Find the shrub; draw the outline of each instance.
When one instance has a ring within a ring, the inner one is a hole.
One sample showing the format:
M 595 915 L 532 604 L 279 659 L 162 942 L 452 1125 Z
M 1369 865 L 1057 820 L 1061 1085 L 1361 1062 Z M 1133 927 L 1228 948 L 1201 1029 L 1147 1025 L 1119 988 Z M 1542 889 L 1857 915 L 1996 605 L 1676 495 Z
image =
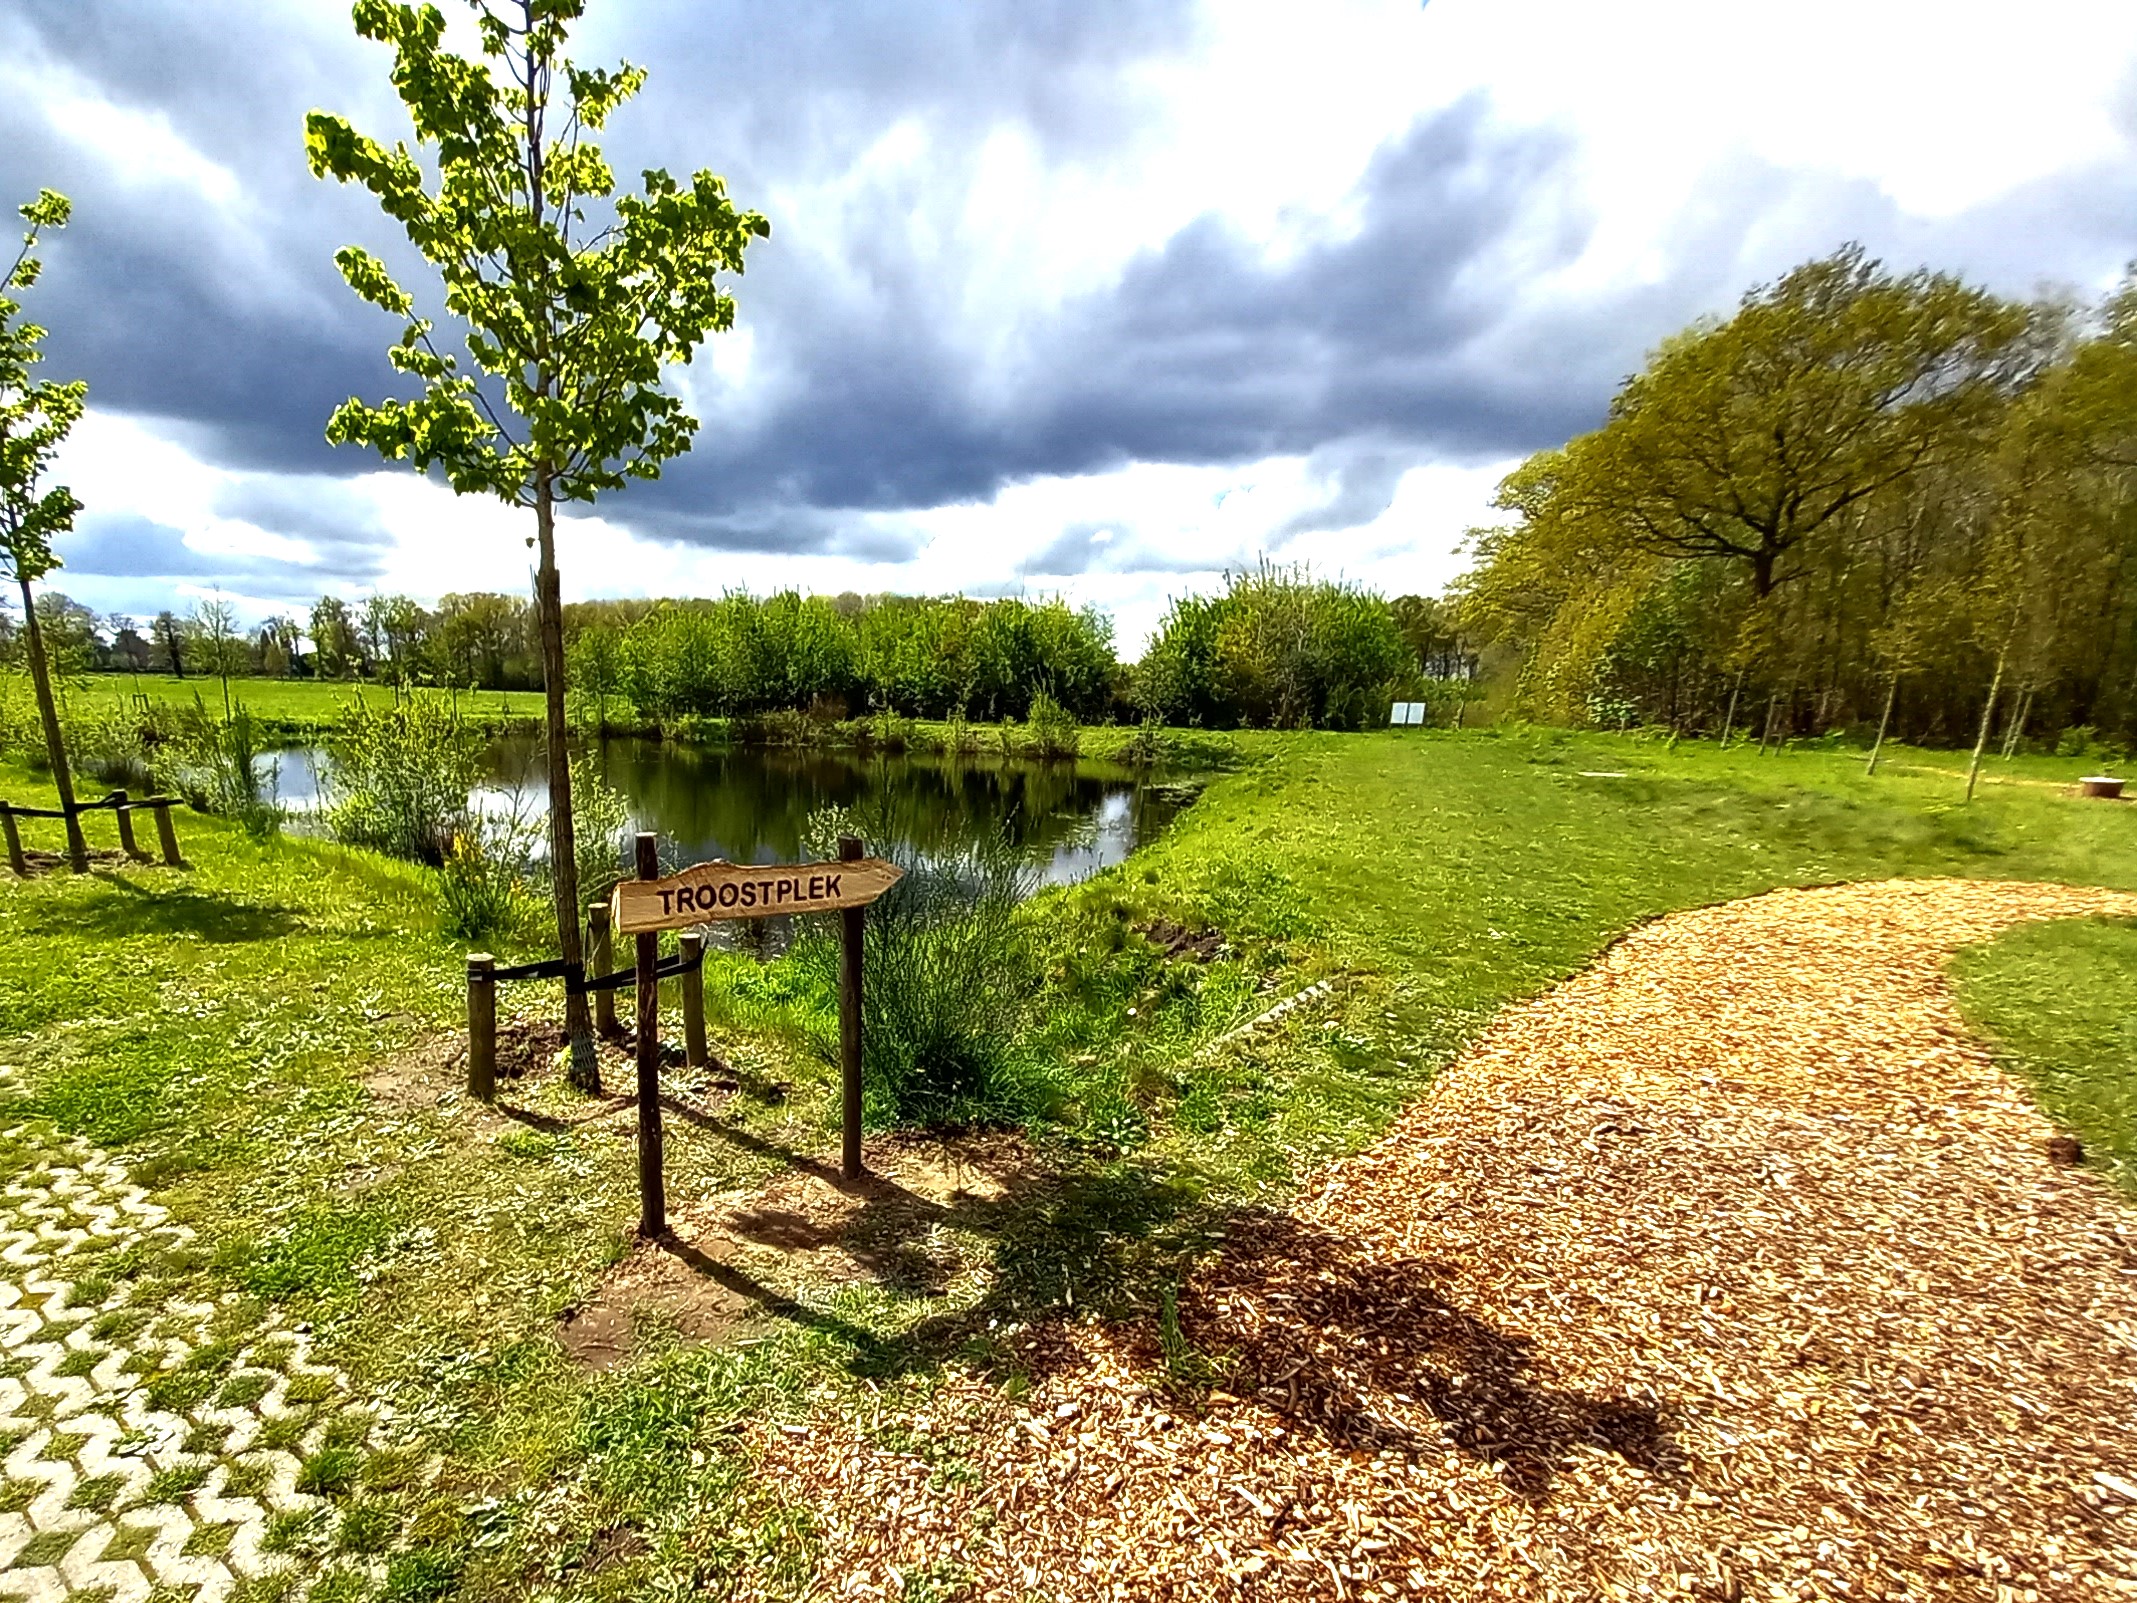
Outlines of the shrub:
M 1134 672 L 1134 700 L 1144 713 L 1175 725 L 1357 728 L 1386 716 L 1385 688 L 1416 662 L 1385 599 L 1348 585 L 1314 578 L 1306 569 L 1264 564 L 1230 574 L 1223 596 L 1181 598 L 1174 603 Z
M 1080 748 L 1080 731 L 1074 716 L 1043 689 L 1034 695 L 1030 711 L 1029 726 L 1031 747 L 1037 755 L 1046 758 L 1074 757 Z
M 605 896 L 624 873 L 632 819 L 626 797 L 606 783 L 594 759 L 582 755 L 571 762 L 574 851 L 582 900 L 589 901 Z
M 435 867 L 444 865 L 455 841 L 472 829 L 470 797 L 479 772 L 479 756 L 473 736 L 443 702 L 435 698 L 413 698 L 382 708 L 358 698 L 350 707 L 340 732 L 329 749 L 330 765 L 326 780 L 326 824 L 336 839 Z
M 450 937 L 478 943 L 515 930 L 536 907 L 537 899 L 529 883 L 534 841 L 534 831 L 516 815 L 508 819 L 475 820 L 454 838 L 440 867 L 438 886 L 441 929 Z
M 197 810 L 232 817 L 257 839 L 277 832 L 285 816 L 277 800 L 279 768 L 253 714 L 240 701 L 225 718 L 214 715 L 197 692 L 190 706 L 151 702 L 142 707 L 113 704 L 68 713 L 66 740 L 75 769 L 110 783 L 172 789 Z

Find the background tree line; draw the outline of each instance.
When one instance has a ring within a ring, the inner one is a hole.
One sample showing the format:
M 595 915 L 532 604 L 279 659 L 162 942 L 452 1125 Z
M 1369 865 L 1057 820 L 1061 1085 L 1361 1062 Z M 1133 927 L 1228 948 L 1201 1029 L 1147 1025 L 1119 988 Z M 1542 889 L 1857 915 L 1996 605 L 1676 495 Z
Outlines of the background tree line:
M 1267 564 L 1233 575 L 1223 594 L 1178 600 L 1138 663 L 1118 659 L 1109 616 L 1057 600 L 796 594 L 572 603 L 563 610 L 570 684 L 597 719 L 656 721 L 800 710 L 840 719 L 879 710 L 926 718 L 1028 719 L 1041 692 L 1082 722 L 1144 720 L 1203 726 L 1359 727 L 1384 721 L 1392 698 L 1473 700 L 1474 662 L 1445 603 L 1414 596 L 1396 599 Z M 325 596 L 304 617 L 290 612 L 241 630 L 227 601 L 205 600 L 183 615 L 100 617 L 53 591 L 37 601 L 60 674 L 134 670 L 208 679 L 252 675 L 532 691 L 542 683 L 533 606 L 524 598 L 492 593 L 448 594 L 433 608 L 396 594 L 352 602 Z M 5 614 L 0 614 L 0 654 L 11 649 Z
M 2096 306 L 2014 302 L 1928 269 L 1898 275 L 1851 246 L 1747 294 L 1732 318 L 1697 324 L 1665 343 L 1619 392 L 1601 429 L 1531 458 L 1503 483 L 1499 501 L 1513 521 L 1475 536 L 1479 562 L 1458 588 L 1459 622 L 1512 680 L 1516 709 L 1558 719 L 1783 736 L 1854 727 L 1940 743 L 2060 738 L 2069 749 L 2137 739 L 2137 278 Z

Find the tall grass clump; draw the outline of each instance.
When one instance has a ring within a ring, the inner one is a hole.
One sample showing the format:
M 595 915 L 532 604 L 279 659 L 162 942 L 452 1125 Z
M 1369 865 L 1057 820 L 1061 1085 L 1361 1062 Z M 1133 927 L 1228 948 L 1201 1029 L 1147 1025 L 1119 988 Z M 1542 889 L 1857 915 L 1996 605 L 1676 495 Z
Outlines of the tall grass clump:
M 866 1109 L 869 1124 L 953 1127 L 1017 1123 L 1041 1109 L 1047 1082 L 1024 1043 L 1042 974 L 1033 943 L 1018 914 L 1019 905 L 1035 887 L 1037 871 L 999 838 L 943 856 L 904 860 L 905 877 L 869 908 L 864 937 L 864 1062 Z M 828 926 L 797 939 L 789 958 L 826 994 L 836 994 L 838 955 L 837 937 Z M 812 848 L 853 830 L 849 816 L 812 831 Z M 826 1057 L 836 1055 L 835 1025 L 818 1042 Z
M 256 719 L 240 701 L 223 720 L 210 721 L 204 737 L 181 763 L 180 772 L 193 774 L 207 809 L 231 817 L 253 838 L 264 838 L 279 831 L 283 814 L 278 802 L 279 764 L 262 742 Z
M 257 839 L 279 831 L 284 815 L 278 799 L 279 765 L 256 717 L 241 700 L 226 715 L 210 710 L 197 691 L 190 705 L 152 702 L 144 706 L 112 705 L 69 710 L 68 745 L 80 770 L 110 783 L 171 789 L 197 810 L 231 818 Z
M 355 700 L 329 749 L 330 762 L 325 784 L 327 827 L 337 840 L 435 867 L 444 866 L 458 838 L 472 831 L 471 795 L 480 772 L 476 739 L 445 704 L 435 698 L 417 697 L 386 706 Z

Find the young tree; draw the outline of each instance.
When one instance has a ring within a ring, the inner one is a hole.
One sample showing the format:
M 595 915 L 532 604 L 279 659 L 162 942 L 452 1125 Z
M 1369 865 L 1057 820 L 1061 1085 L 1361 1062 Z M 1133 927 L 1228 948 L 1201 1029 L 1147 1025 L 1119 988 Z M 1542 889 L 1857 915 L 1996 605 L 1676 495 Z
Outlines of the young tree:
M 596 700 L 596 732 L 604 737 L 607 733 L 606 712 L 608 700 L 616 694 L 620 686 L 621 651 L 618 631 L 606 623 L 594 623 L 581 628 L 572 641 L 568 655 L 569 671 L 572 682 L 578 686 L 582 695 L 590 695 Z
M 747 243 L 770 232 L 762 215 L 736 210 L 719 178 L 701 169 L 685 187 L 658 169 L 643 173 L 643 193 L 616 195 L 613 173 L 590 138 L 645 81 L 642 68 L 579 68 L 563 57 L 569 27 L 584 13 L 585 0 L 473 0 L 482 57 L 463 57 L 444 48 L 445 18 L 434 6 L 355 0 L 356 32 L 394 48 L 393 82 L 440 175 L 435 189 L 406 145 L 386 146 L 322 111 L 306 118 L 306 145 L 313 173 L 366 186 L 445 282 L 444 309 L 465 326 L 465 359 L 438 346 L 432 323 L 376 256 L 351 246 L 336 254 L 338 268 L 357 295 L 406 322 L 390 360 L 424 387 L 415 401 L 345 402 L 328 424 L 328 437 L 442 471 L 456 492 L 494 495 L 535 515 L 537 629 L 545 693 L 551 854 L 560 954 L 576 975 L 582 959 L 567 742 L 561 596 L 553 530 L 557 502 L 588 504 L 688 449 L 698 424 L 660 384 L 665 366 L 687 361 L 707 334 L 732 327 L 735 306 L 716 275 L 741 271 Z M 599 1085 L 589 1010 L 577 988 L 566 989 L 571 1082 L 588 1089 Z
M 369 597 L 362 611 L 362 627 L 373 665 L 374 676 L 403 686 L 413 682 L 420 665 L 431 616 L 415 600 L 401 594 Z
M 187 621 L 187 630 L 196 661 L 205 663 L 209 672 L 216 673 L 220 678 L 226 721 L 232 712 L 229 679 L 234 671 L 242 671 L 246 654 L 233 607 L 220 597 L 196 602 Z
M 14 262 L 0 281 L 0 570 L 19 587 L 26 649 L 52 772 L 65 818 L 68 861 L 75 873 L 88 872 L 87 845 L 74 809 L 73 787 L 33 585 L 62 564 L 50 544 L 54 536 L 71 528 L 81 503 L 64 486 L 39 489 L 52 458 L 85 407 L 87 384 L 35 380 L 33 370 L 42 359 L 43 326 L 20 320 L 21 304 L 14 296 L 34 285 L 42 266 L 34 250 L 42 230 L 64 228 L 72 208 L 65 196 L 43 189 L 35 200 L 18 209 L 28 226 Z
M 280 614 L 267 619 L 262 625 L 257 636 L 257 645 L 263 672 L 272 677 L 294 673 L 298 667 L 301 628 L 295 616 Z

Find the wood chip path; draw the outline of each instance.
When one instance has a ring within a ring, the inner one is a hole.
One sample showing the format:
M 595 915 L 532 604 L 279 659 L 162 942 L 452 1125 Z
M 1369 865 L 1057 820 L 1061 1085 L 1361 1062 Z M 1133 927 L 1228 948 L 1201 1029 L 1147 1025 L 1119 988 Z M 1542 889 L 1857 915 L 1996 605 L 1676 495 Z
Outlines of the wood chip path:
M 2137 1598 L 2137 1215 L 2092 1174 L 2050 1162 L 2051 1126 L 1964 1032 L 1942 974 L 1946 954 L 2032 917 L 2137 914 L 2137 897 L 2048 885 L 1915 881 L 1784 891 L 1641 926 L 1583 974 L 1499 1020 L 1376 1147 L 1324 1170 L 1294 1212 L 1247 1217 L 1180 1303 L 1185 1338 L 1234 1362 L 1206 1409 L 1182 1403 L 1147 1332 L 1079 1326 L 1025 1334 L 1038 1384 L 1016 1401 L 979 1383 L 951 1382 L 896 1432 L 845 1410 L 756 1438 L 767 1468 L 822 1522 L 821 1596 L 1090 1599 Z

